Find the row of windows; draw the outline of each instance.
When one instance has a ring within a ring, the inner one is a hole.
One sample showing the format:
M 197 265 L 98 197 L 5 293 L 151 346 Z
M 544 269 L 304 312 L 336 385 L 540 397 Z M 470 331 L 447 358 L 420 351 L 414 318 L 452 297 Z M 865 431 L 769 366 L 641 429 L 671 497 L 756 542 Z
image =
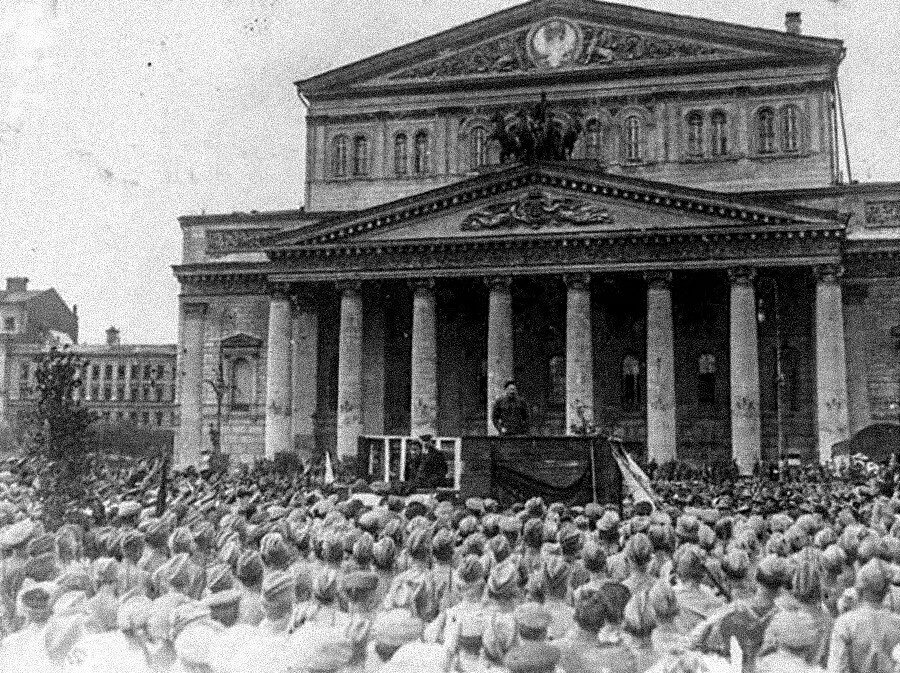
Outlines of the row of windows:
M 149 426 L 154 425 L 158 427 L 163 426 L 166 420 L 166 414 L 163 412 L 156 412 L 153 414 L 147 411 L 139 413 L 134 411 L 128 412 L 121 411 L 115 412 L 106 411 L 101 414 L 102 420 L 107 423 L 115 421 L 120 422 L 128 421 L 137 425 Z M 168 414 L 168 425 L 173 427 L 177 425 L 177 415 L 174 411 Z
M 797 105 L 787 105 L 777 110 L 768 106 L 760 109 L 755 114 L 755 151 L 759 154 L 792 153 L 800 150 L 802 137 L 801 113 Z M 686 152 L 689 158 L 726 157 L 730 151 L 728 115 L 722 109 L 710 112 L 692 111 L 686 117 Z M 409 160 L 409 138 L 404 132 L 394 135 L 393 156 L 393 171 L 396 176 L 428 174 L 430 167 L 430 145 L 427 131 L 420 131 L 414 135 L 412 165 Z M 625 118 L 621 126 L 622 160 L 631 163 L 644 161 L 645 126 L 643 119 L 636 113 Z M 605 148 L 608 144 L 610 129 L 604 127 L 598 119 L 592 117 L 585 124 L 582 136 L 584 159 L 606 160 Z M 469 132 L 469 162 L 474 169 L 486 166 L 491 162 L 489 132 L 484 125 L 476 125 Z M 344 134 L 334 138 L 332 145 L 332 176 L 347 177 L 351 168 L 349 152 L 350 138 Z M 352 176 L 367 176 L 370 169 L 368 139 L 360 134 L 353 139 Z
M 101 385 L 93 384 L 90 389 L 90 396 L 86 399 L 97 401 L 126 400 L 126 389 L 130 394 L 130 401 L 158 402 L 175 401 L 176 391 L 176 386 L 153 385 L 133 386 L 127 389 L 125 385 L 119 384 L 114 387 L 110 384 Z
M 8 332 L 12 332 L 16 331 L 17 326 L 17 322 L 15 316 L 6 316 L 3 321 L 3 325 L 4 331 Z
M 341 134 L 332 139 L 331 172 L 333 177 L 342 178 L 351 175 L 355 177 L 363 177 L 368 175 L 371 168 L 368 139 L 361 134 L 352 139 L 352 156 L 350 136 Z M 430 173 L 430 140 L 427 131 L 419 131 L 414 135 L 412 143 L 412 161 L 410 166 L 410 153 L 408 136 L 404 133 L 398 133 L 394 138 L 394 173 L 401 177 L 409 174 L 422 175 Z
M 124 364 L 115 365 L 109 364 L 103 366 L 96 364 L 91 365 L 90 375 L 95 381 L 102 378 L 109 379 L 122 379 L 165 380 L 167 376 L 172 380 L 176 380 L 176 366 L 169 367 L 162 364 L 156 365 L 148 364 L 142 365 L 135 363 L 129 368 Z

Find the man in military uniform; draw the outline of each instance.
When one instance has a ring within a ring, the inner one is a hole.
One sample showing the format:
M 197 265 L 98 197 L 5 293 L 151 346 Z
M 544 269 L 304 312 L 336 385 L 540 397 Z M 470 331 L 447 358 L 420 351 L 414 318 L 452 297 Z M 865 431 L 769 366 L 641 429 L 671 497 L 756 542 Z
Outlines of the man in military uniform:
M 415 488 L 430 489 L 446 486 L 447 478 L 447 461 L 442 451 L 438 449 L 432 435 L 426 434 L 420 437 L 422 451 L 415 476 Z
M 492 410 L 491 419 L 495 427 L 501 435 L 520 435 L 527 434 L 529 427 L 529 420 L 528 407 L 524 398 L 518 394 L 515 382 L 511 380 L 505 383 L 503 393 L 495 401 Z

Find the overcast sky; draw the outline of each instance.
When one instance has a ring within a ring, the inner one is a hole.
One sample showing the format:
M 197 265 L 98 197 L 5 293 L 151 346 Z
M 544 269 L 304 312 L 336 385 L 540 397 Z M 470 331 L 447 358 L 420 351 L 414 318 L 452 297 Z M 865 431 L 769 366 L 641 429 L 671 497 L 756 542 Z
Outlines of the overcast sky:
M 501 0 L 434 1 L 415 0 L 0 0 L 0 276 L 26 275 L 34 287 L 56 287 L 67 302 L 79 305 L 82 341 L 98 342 L 109 325 L 121 327 L 126 342 L 173 342 L 177 337 L 177 286 L 169 267 L 180 258 L 179 214 L 294 208 L 302 205 L 303 119 L 292 81 L 390 48 L 515 4 Z M 786 10 L 802 10 L 804 33 L 844 39 L 848 53 L 840 72 L 855 176 L 862 180 L 900 180 L 900 32 L 896 0 L 633 0 L 633 5 L 781 30 Z

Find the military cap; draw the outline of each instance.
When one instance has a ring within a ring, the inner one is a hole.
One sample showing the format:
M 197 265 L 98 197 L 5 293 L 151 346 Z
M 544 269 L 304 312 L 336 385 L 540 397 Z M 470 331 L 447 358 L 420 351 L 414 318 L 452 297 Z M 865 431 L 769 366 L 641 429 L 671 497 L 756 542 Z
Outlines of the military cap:
M 432 549 L 432 537 L 430 531 L 425 528 L 420 528 L 412 533 L 407 540 L 407 547 L 410 557 L 420 559 L 430 556 Z
M 312 586 L 312 596 L 319 602 L 325 604 L 329 604 L 333 602 L 337 596 L 338 584 L 338 575 L 335 570 L 329 568 L 318 572 L 313 579 Z
M 371 591 L 377 588 L 379 581 L 377 575 L 371 572 L 365 571 L 352 571 L 345 574 L 342 579 L 342 584 L 344 588 L 348 590 L 365 591 Z
M 379 514 L 374 509 L 361 514 L 358 519 L 358 524 L 361 529 L 374 535 L 379 529 L 381 521 Z
M 680 578 L 700 579 L 703 575 L 705 571 L 704 555 L 701 549 L 692 543 L 682 544 L 676 552 L 674 558 L 676 573 Z
M 305 655 L 302 659 L 303 670 L 313 673 L 336 673 L 347 668 L 351 661 L 354 653 L 353 644 L 346 639 L 342 633 L 335 629 L 327 629 L 316 634 L 304 645 L 303 650 Z
M 520 630 L 528 633 L 535 634 L 543 631 L 547 629 L 552 619 L 551 615 L 541 604 L 534 602 L 525 602 L 516 607 L 514 614 L 515 621 Z
M 193 578 L 193 568 L 188 555 L 185 553 L 179 553 L 167 560 L 155 573 L 163 583 L 179 591 L 181 591 L 188 587 Z
M 266 574 L 263 580 L 262 589 L 262 594 L 264 605 L 275 606 L 285 606 L 294 602 L 295 582 L 294 576 L 290 572 L 282 570 L 276 570 Z
M 573 554 L 577 552 L 581 545 L 581 534 L 579 530 L 573 526 L 567 524 L 562 527 L 557 534 L 557 540 L 564 554 Z
M 507 560 L 495 565 L 491 572 L 488 581 L 488 592 L 494 596 L 502 598 L 513 598 L 518 595 L 518 569 L 511 561 Z
M 161 546 L 166 543 L 169 536 L 169 526 L 167 518 L 153 518 L 147 520 L 141 525 L 144 529 L 145 538 L 147 543 L 156 546 Z
M 758 583 L 771 588 L 780 587 L 786 585 L 788 571 L 785 560 L 777 555 L 769 554 L 762 558 L 757 567 L 755 573 L 755 578 Z
M 120 548 L 124 551 L 126 548 L 133 547 L 143 548 L 145 541 L 144 535 L 137 530 L 129 529 L 122 534 L 119 543 Z
M 26 581 L 21 590 L 19 595 L 19 599 L 24 608 L 31 613 L 38 614 L 46 614 L 50 609 L 51 602 L 52 584 L 41 582 L 41 583 Z
M 473 554 L 469 554 L 463 558 L 456 570 L 456 575 L 458 580 L 468 585 L 478 582 L 484 581 L 484 568 L 479 557 Z
M 524 640 L 513 646 L 503 659 L 504 666 L 512 673 L 552 673 L 560 659 L 560 652 L 558 648 L 545 642 L 532 641 Z
M 344 556 L 343 539 L 336 531 L 329 531 L 325 536 L 322 547 L 322 558 L 326 563 L 335 564 L 340 563 Z
M 639 501 L 634 504 L 633 508 L 635 516 L 649 516 L 653 510 L 653 506 L 651 502 L 644 500 L 643 501 Z
M 54 553 L 50 552 L 33 556 L 26 561 L 23 568 L 23 575 L 37 582 L 48 582 L 53 580 L 57 577 L 59 570 L 56 563 L 56 557 Z
M 285 569 L 291 564 L 291 553 L 287 544 L 280 533 L 272 532 L 263 536 L 260 547 L 260 555 L 263 562 L 266 566 L 279 569 Z
M 539 497 L 534 497 L 525 502 L 525 508 L 526 516 L 540 518 L 544 516 L 545 512 L 545 505 L 543 499 Z
M 386 570 L 391 568 L 395 560 L 396 552 L 396 547 L 392 538 L 388 537 L 384 537 L 376 542 L 373 546 L 373 560 L 375 564 L 379 569 Z
M 43 533 L 32 538 L 28 543 L 26 547 L 26 551 L 29 556 L 36 556 L 48 553 L 55 553 L 56 549 L 56 539 L 55 535 L 48 533 Z
M 389 495 L 387 499 L 387 507 L 389 511 L 394 512 L 401 512 L 405 505 L 404 499 L 399 496 L 395 495 Z
M 484 507 L 486 512 L 495 512 L 499 509 L 499 505 L 498 501 L 492 498 L 484 498 Z
M 234 585 L 234 578 L 228 566 L 217 564 L 207 570 L 206 579 L 206 586 L 210 593 L 216 593 L 232 589 Z
M 73 563 L 66 567 L 55 580 L 58 592 L 79 591 L 87 593 L 91 592 L 93 588 L 91 577 L 87 569 L 83 564 L 77 563 Z
M 93 562 L 92 571 L 95 583 L 98 587 L 104 585 L 116 583 L 118 578 L 118 564 L 113 558 L 100 558 Z
M 432 540 L 432 550 L 435 557 L 438 561 L 449 562 L 452 558 L 455 545 L 455 537 L 452 531 L 446 528 L 441 528 L 435 534 Z
M 893 575 L 889 566 L 880 559 L 874 558 L 861 567 L 856 576 L 855 586 L 861 592 L 865 592 L 874 596 L 883 596 L 887 591 L 892 581 Z
M 238 607 L 242 595 L 240 590 L 231 588 L 208 594 L 201 601 L 212 611 L 232 607 Z
M 141 510 L 141 505 L 139 502 L 132 500 L 126 500 L 119 504 L 117 513 L 119 517 L 124 518 L 132 517 L 138 514 Z
M 606 510 L 597 522 L 597 530 L 602 533 L 610 533 L 616 531 L 619 525 L 620 521 L 618 514 L 611 510 Z
M 58 588 L 54 596 L 51 596 L 52 606 L 53 613 L 58 615 L 78 613 L 82 614 L 88 612 L 88 602 L 87 593 L 83 591 L 67 591 L 60 593 Z
M 747 576 L 751 564 L 749 555 L 744 549 L 732 549 L 726 553 L 722 560 L 721 565 L 723 571 L 730 579 L 737 580 L 743 579 Z
M 460 537 L 465 538 L 478 530 L 478 520 L 473 516 L 466 516 L 458 523 L 457 529 Z
M 465 509 L 478 516 L 483 515 L 485 511 L 484 500 L 478 497 L 470 497 L 465 502 Z
M 419 640 L 423 632 L 425 625 L 421 619 L 412 615 L 408 609 L 402 608 L 396 608 L 378 613 L 373 622 L 371 636 L 372 640 L 378 644 L 390 647 L 400 647 L 405 644 Z
M 535 548 L 539 548 L 543 541 L 543 522 L 538 518 L 529 518 L 525 523 L 523 529 L 523 539 L 528 546 Z
M 676 536 L 683 541 L 693 542 L 697 541 L 697 537 L 698 529 L 700 524 L 698 520 L 695 516 L 688 514 L 683 514 L 677 518 L 676 522 L 675 531 Z
M 184 553 L 192 554 L 194 546 L 194 539 L 190 529 L 186 526 L 179 526 L 171 534 L 169 540 L 169 546 L 173 554 Z
M 500 518 L 500 531 L 507 536 L 518 536 L 522 528 L 521 520 L 513 516 L 504 516 Z
M 35 534 L 36 528 L 35 523 L 30 519 L 25 519 L 6 526 L 0 533 L 0 549 L 7 550 L 21 545 L 31 538 Z

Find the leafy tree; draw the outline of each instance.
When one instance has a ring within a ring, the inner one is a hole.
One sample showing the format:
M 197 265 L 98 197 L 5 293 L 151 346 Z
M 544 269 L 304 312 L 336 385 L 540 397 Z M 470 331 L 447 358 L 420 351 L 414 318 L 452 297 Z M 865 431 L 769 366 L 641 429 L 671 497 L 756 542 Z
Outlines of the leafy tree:
M 82 386 L 81 373 L 88 363 L 67 348 L 51 347 L 41 358 L 36 371 L 36 382 L 30 403 L 23 415 L 28 437 L 27 449 L 37 469 L 38 498 L 42 505 L 45 522 L 52 529 L 71 517 L 90 500 L 89 479 L 95 459 L 91 446 L 91 425 L 95 419 L 95 414 L 82 405 L 79 393 Z

